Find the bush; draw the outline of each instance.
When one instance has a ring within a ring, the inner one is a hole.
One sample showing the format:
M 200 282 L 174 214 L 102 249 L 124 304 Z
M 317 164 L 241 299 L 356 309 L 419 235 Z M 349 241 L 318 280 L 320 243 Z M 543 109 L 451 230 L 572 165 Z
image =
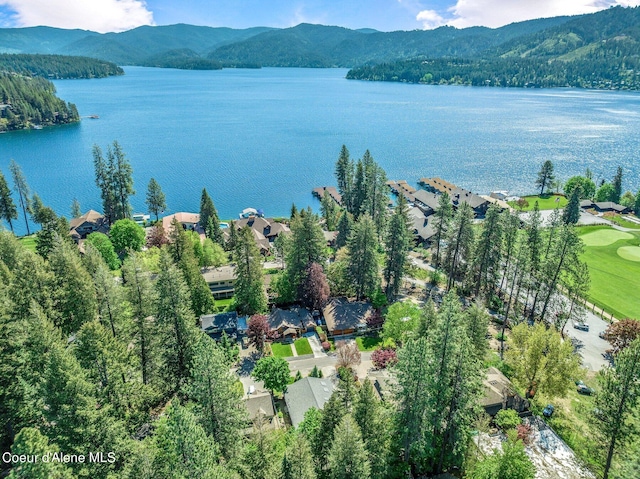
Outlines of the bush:
M 517 434 L 517 439 L 522 441 L 526 444 L 530 444 L 532 437 L 531 438 L 532 429 L 529 424 L 519 424 L 516 426 Z
M 502 430 L 507 431 L 515 428 L 521 424 L 521 420 L 518 414 L 515 410 L 511 409 L 501 409 L 496 415 L 494 421 L 497 426 Z
M 373 352 L 371 356 L 371 359 L 374 365 L 378 369 L 384 369 L 397 363 L 397 355 L 395 349 L 387 348 L 379 349 Z
M 322 344 L 322 346 L 325 351 L 329 351 L 331 348 L 331 344 L 327 341 L 323 341 Z

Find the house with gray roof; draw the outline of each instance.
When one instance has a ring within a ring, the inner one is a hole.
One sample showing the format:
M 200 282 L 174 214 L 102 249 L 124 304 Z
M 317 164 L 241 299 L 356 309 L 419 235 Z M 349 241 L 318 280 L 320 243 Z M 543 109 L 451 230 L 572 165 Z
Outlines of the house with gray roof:
M 202 331 L 214 339 L 221 339 L 223 332 L 227 334 L 227 336 L 232 337 L 237 336 L 238 322 L 238 316 L 236 311 L 223 313 L 206 315 L 200 316 L 200 324 Z
M 278 308 L 273 309 L 268 317 L 268 322 L 271 330 L 276 330 L 283 337 L 292 336 L 296 337 L 300 334 L 315 328 L 315 323 L 312 314 L 308 309 L 300 307 L 294 307 L 287 310 Z
M 335 386 L 333 382 L 326 378 L 320 378 L 306 377 L 289 385 L 284 395 L 285 401 L 291 420 L 292 425 L 296 427 L 301 423 L 304 418 L 304 414 L 313 407 L 321 410 L 329 399 L 335 390 Z
M 371 304 L 367 302 L 352 302 L 345 298 L 334 298 L 328 302 L 322 312 L 326 324 L 328 335 L 332 337 L 343 335 L 352 334 L 357 331 L 364 331 L 367 327 L 367 318 L 373 314 L 373 308 Z

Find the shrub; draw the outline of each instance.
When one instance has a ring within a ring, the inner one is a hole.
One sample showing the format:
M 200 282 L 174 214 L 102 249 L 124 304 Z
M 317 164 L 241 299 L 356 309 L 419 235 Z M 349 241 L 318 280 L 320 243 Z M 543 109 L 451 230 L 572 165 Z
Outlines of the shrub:
M 526 444 L 530 444 L 532 437 L 531 438 L 532 429 L 529 424 L 518 424 L 516 427 L 517 435 L 517 439 L 522 441 Z
M 521 419 L 516 411 L 512 409 L 501 409 L 496 415 L 494 421 L 497 426 L 501 429 L 505 431 L 513 429 L 517 427 L 521 423 Z
M 395 349 L 387 348 L 379 349 L 373 352 L 371 356 L 371 359 L 374 365 L 378 369 L 384 369 L 397 363 L 397 355 Z
M 323 341 L 322 344 L 322 346 L 325 351 L 329 351 L 331 348 L 331 344 L 327 341 Z

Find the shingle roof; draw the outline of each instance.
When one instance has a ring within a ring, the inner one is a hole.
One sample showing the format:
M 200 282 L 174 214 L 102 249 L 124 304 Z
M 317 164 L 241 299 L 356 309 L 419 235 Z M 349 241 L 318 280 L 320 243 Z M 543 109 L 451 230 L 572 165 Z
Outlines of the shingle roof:
M 204 332 L 227 330 L 237 330 L 237 312 L 232 312 L 222 313 L 211 315 L 206 315 L 200 316 L 200 321 L 201 327 Z
M 70 231 L 74 229 L 86 222 L 92 223 L 96 224 L 101 221 L 104 220 L 104 216 L 100 213 L 94 210 L 90 210 L 85 213 L 79 217 L 71 219 L 69 222 Z
M 275 412 L 270 392 L 264 392 L 262 393 L 257 393 L 250 395 L 244 399 L 245 406 L 249 414 L 249 419 L 254 420 L 259 414 L 263 414 L 266 418 L 270 418 L 274 416 Z
M 297 381 L 287 387 L 287 391 L 284 396 L 293 427 L 297 426 L 304 418 L 305 412 L 313 407 L 321 410 L 330 398 L 335 388 L 334 384 L 329 379 L 308 377 Z
M 359 326 L 366 325 L 366 318 L 374 312 L 371 304 L 366 302 L 350 302 L 345 298 L 336 298 L 331 300 L 323 310 L 323 314 L 327 327 L 329 331 L 355 329 Z
M 312 327 L 315 325 L 311 313 L 305 308 L 292 308 L 288 310 L 277 308 L 271 312 L 268 317 L 269 326 L 273 329 L 288 328 L 293 328 L 297 330 L 304 328 Z
M 419 190 L 413 193 L 416 201 L 427 207 L 433 210 L 437 210 L 439 206 L 439 195 L 422 190 Z

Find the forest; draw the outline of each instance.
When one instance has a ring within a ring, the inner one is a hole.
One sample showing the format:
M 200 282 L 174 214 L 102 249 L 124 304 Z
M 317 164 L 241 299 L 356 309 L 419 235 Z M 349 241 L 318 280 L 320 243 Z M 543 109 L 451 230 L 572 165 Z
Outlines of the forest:
M 32 77 L 41 77 L 49 79 L 59 79 L 102 78 L 115 75 L 124 75 L 124 70 L 113 63 L 86 57 L 58 55 L 28 54 L 0 54 L 0 71 L 17 73 L 21 75 Z

